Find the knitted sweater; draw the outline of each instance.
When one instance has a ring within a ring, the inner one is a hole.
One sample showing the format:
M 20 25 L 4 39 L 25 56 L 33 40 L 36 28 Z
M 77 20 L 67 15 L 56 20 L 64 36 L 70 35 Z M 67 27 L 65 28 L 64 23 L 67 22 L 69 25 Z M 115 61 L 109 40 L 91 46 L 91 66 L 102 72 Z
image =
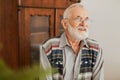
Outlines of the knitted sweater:
M 71 53 L 72 51 L 72 49 L 70 45 L 67 40 L 65 33 L 63 33 L 61 37 L 57 38 L 53 38 L 48 40 L 43 44 L 40 47 L 40 60 L 43 67 L 45 69 L 49 67 L 56 69 L 56 71 L 55 73 L 50 75 L 45 78 L 48 80 L 104 80 L 103 77 L 103 62 L 101 49 L 98 43 L 94 40 L 88 38 L 82 41 L 81 47 L 79 51 L 79 54 L 73 58 L 73 59 L 70 57 L 67 58 L 66 56 L 68 56 L 72 54 L 73 56 L 74 57 L 73 53 Z M 69 66 L 67 66 L 71 64 L 74 67 Z M 70 60 L 71 62 L 68 64 L 67 64 Z M 76 62 L 72 62 L 72 60 L 74 61 Z

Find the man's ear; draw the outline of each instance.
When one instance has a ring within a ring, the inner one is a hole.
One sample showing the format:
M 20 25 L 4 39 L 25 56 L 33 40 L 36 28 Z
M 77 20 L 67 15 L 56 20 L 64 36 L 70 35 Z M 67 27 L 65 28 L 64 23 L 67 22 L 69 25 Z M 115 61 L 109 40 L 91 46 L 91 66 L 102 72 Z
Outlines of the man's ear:
M 66 19 L 62 19 L 61 22 L 62 25 L 65 30 L 67 29 L 67 20 Z

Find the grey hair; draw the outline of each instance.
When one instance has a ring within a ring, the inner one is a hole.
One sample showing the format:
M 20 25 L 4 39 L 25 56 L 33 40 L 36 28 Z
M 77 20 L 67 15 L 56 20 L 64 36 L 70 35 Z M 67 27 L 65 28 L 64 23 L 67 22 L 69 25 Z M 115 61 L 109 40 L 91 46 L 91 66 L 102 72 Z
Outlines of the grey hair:
M 70 15 L 70 13 L 69 13 L 71 9 L 75 7 L 79 7 L 84 8 L 82 7 L 84 6 L 79 3 L 75 3 L 71 5 L 67 8 L 65 10 L 63 14 L 63 19 L 65 19 L 69 17 Z

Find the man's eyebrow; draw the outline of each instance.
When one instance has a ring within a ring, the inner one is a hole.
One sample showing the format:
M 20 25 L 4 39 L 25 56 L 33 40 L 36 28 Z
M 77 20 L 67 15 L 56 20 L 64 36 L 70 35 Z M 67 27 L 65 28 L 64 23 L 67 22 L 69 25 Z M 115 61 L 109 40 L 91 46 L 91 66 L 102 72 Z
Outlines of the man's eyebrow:
M 76 16 L 76 19 L 78 17 L 83 18 L 80 16 Z
M 76 16 L 75 18 L 79 18 L 80 17 L 82 20 L 82 17 L 81 16 Z M 89 17 L 85 17 L 85 19 L 89 19 Z
M 73 18 L 76 18 L 74 19 L 78 18 L 82 19 L 82 17 L 81 16 L 77 16 Z

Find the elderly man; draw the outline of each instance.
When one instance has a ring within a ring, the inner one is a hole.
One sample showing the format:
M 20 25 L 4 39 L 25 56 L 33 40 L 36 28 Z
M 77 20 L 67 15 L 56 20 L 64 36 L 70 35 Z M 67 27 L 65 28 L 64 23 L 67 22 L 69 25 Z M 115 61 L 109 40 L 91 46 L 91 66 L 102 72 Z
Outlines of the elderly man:
M 79 3 L 75 3 L 75 4 L 70 5 L 64 12 L 62 21 L 61 22 L 65 31 L 60 37 L 47 40 L 44 44 L 40 46 L 40 59 L 42 66 L 44 69 L 53 67 L 53 68 L 57 69 L 56 73 L 49 75 L 45 78 L 48 80 L 104 80 L 103 73 L 103 62 L 101 49 L 99 45 L 95 40 L 91 39 L 88 38 L 88 26 L 89 28 L 88 21 L 89 19 L 88 14 L 85 8 Z

